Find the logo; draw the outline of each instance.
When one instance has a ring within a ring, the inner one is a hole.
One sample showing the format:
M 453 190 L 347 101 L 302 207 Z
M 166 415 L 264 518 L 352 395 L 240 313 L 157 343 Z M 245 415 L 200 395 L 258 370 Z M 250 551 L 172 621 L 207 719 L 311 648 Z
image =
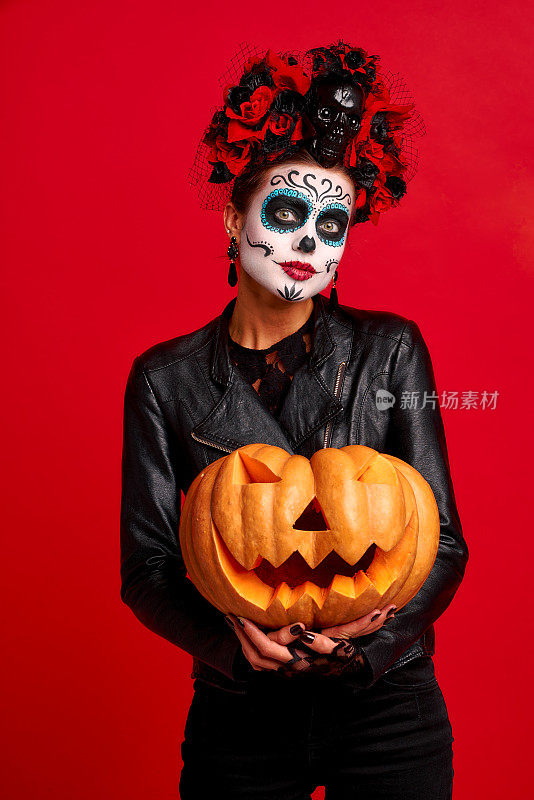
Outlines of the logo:
M 376 393 L 376 406 L 378 410 L 382 411 L 387 410 L 393 406 L 395 402 L 395 396 L 387 390 L 383 389 L 379 389 Z

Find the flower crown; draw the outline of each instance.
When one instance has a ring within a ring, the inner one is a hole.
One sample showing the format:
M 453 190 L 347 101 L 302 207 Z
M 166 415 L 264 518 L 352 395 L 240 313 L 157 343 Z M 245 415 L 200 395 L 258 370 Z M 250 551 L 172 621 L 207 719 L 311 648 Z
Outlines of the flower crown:
M 349 172 L 356 189 L 354 222 L 372 221 L 376 226 L 381 213 L 398 204 L 417 168 L 418 156 L 412 139 L 425 133 L 424 121 L 415 110 L 413 99 L 398 75 L 381 73 L 379 57 L 341 41 L 330 46 L 312 49 L 302 54 L 278 54 L 270 50 L 263 54 L 242 52 L 234 65 L 233 78 L 223 86 L 223 106 L 217 109 L 201 140 L 190 175 L 190 183 L 199 187 L 201 207 L 221 210 L 230 197 L 234 180 L 258 167 L 306 148 L 325 166 L 343 165 Z M 331 108 L 324 104 L 324 91 L 333 97 L 361 97 L 360 113 L 349 118 L 334 98 Z M 330 147 L 334 139 L 341 147 L 326 163 L 321 160 L 327 140 Z

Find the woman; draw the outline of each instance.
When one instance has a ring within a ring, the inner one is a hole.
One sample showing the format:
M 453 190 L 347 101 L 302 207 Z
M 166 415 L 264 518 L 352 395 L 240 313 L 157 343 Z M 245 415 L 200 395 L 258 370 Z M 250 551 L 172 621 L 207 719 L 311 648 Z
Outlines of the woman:
M 146 626 L 193 655 L 194 694 L 182 746 L 181 797 L 309 798 L 316 785 L 325 785 L 328 800 L 347 798 L 450 798 L 452 791 L 452 732 L 443 695 L 434 674 L 434 621 L 445 611 L 462 579 L 468 558 L 450 478 L 446 446 L 430 355 L 416 323 L 395 313 L 360 310 L 338 304 L 334 285 L 351 225 L 377 219 L 403 196 L 409 171 L 405 149 L 412 106 L 394 104 L 377 68 L 378 58 L 343 43 L 311 51 L 301 60 L 268 54 L 246 60 L 240 80 L 225 90 L 225 107 L 215 115 L 199 149 L 194 170 L 204 207 L 223 208 L 229 242 L 229 284 L 239 283 L 237 295 L 214 320 L 193 332 L 156 345 L 134 359 L 125 394 L 121 536 L 122 598 Z M 434 567 L 416 596 L 396 613 L 391 603 L 343 626 L 309 632 L 300 622 L 277 631 L 264 631 L 249 620 L 222 615 L 201 596 L 187 577 L 178 542 L 181 495 L 205 466 L 242 445 L 265 442 L 310 457 L 318 448 L 362 444 L 405 460 L 422 473 L 434 491 L 440 514 L 440 542 Z M 401 402 L 416 393 L 428 399 L 420 408 Z M 384 408 L 377 399 L 385 394 L 395 399 Z M 328 305 L 320 292 L 333 283 Z

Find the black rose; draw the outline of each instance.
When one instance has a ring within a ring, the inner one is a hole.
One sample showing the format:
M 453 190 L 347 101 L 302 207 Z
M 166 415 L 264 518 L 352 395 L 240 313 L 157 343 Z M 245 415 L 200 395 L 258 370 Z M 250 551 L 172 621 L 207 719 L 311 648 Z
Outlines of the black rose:
M 327 48 L 317 48 L 308 52 L 307 55 L 312 56 L 312 69 L 315 75 L 333 72 L 339 74 L 343 73 L 343 65 L 338 54 Z
M 273 108 L 280 113 L 294 117 L 301 112 L 304 102 L 303 96 L 298 92 L 291 90 L 283 90 L 278 93 L 273 104 Z
M 215 162 L 213 171 L 208 179 L 209 182 L 217 184 L 226 183 L 231 180 L 235 177 L 224 162 L 219 161 Z
M 240 81 L 240 85 L 249 88 L 251 94 L 258 88 L 261 86 L 266 86 L 271 87 L 275 85 L 271 75 L 271 71 L 264 66 L 259 65 L 250 72 L 243 75 Z
M 227 104 L 237 116 L 241 114 L 241 104 L 249 101 L 252 93 L 250 88 L 243 86 L 235 86 L 230 89 L 227 94 Z
M 405 181 L 401 178 L 397 176 L 390 176 L 386 179 L 385 184 L 386 188 L 388 189 L 396 200 L 400 199 L 406 192 L 406 185 Z
M 354 220 L 353 224 L 364 223 L 370 220 L 370 207 L 368 202 L 362 207 L 357 209 L 354 216 Z
M 357 69 L 361 67 L 365 62 L 365 58 L 361 50 L 353 49 L 345 55 L 345 65 L 351 69 Z

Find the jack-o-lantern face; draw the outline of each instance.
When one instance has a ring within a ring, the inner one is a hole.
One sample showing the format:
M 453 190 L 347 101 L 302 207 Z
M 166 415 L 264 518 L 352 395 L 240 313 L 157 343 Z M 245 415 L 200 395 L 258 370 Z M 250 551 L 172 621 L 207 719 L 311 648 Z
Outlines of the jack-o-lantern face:
M 360 445 L 321 449 L 309 459 L 270 445 L 249 444 L 211 464 L 195 478 L 185 498 L 180 525 L 180 544 L 189 576 L 201 593 L 222 612 L 241 615 L 265 627 L 278 628 L 299 620 L 314 629 L 349 622 L 393 601 L 399 609 L 414 596 L 426 578 L 434 562 L 439 538 L 439 512 L 430 486 L 414 468 L 400 460 Z

